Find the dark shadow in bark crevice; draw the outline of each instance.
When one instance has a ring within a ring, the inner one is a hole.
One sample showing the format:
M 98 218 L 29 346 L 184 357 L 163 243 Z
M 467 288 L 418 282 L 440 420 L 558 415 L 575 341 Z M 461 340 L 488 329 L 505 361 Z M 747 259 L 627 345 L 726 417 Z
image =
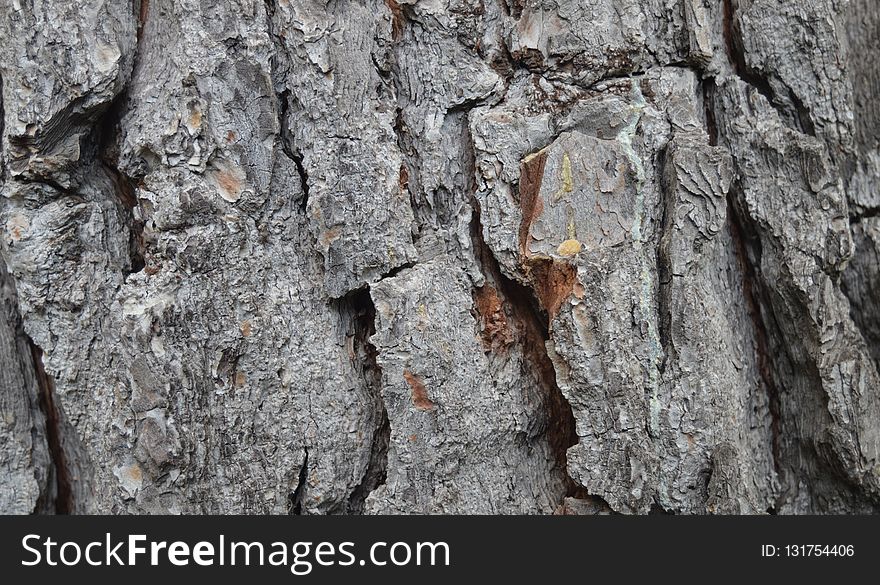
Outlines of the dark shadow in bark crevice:
M 39 394 L 39 405 L 44 415 L 46 423 L 46 433 L 50 457 L 53 464 L 56 487 L 56 494 L 54 511 L 58 514 L 69 514 L 74 512 L 75 508 L 72 474 L 64 447 L 63 432 L 63 416 L 55 400 L 54 380 L 45 371 L 42 360 L 43 354 L 42 350 L 28 337 Z
M 378 350 L 369 338 L 376 333 L 376 309 L 368 288 L 364 287 L 351 292 L 340 299 L 333 301 L 345 327 L 345 345 L 348 350 L 352 365 L 363 387 L 369 395 L 369 401 L 372 406 L 373 430 L 368 461 L 361 480 L 349 496 L 345 512 L 351 514 L 363 514 L 367 497 L 386 480 L 387 465 L 391 428 L 382 394 L 383 378 L 382 371 L 377 361 Z
M 728 58 L 735 74 L 744 82 L 752 87 L 767 99 L 768 103 L 778 111 L 781 120 L 790 127 L 801 133 L 816 137 L 816 131 L 807 106 L 792 88 L 785 86 L 785 96 L 778 95 L 766 74 L 749 65 L 746 59 L 741 30 L 736 19 L 737 0 L 723 0 L 723 38 Z M 778 84 L 784 84 L 781 80 L 777 79 Z
M 545 346 L 550 337 L 549 330 L 550 318 L 546 310 L 542 307 L 537 294 L 534 290 L 504 275 L 494 255 L 484 239 L 479 202 L 473 197 L 472 206 L 471 234 L 476 257 L 486 281 L 496 290 L 502 305 L 506 308 L 516 332 L 515 342 L 520 346 L 526 363 L 537 382 L 543 395 L 547 421 L 544 432 L 555 458 L 556 465 L 565 476 L 565 492 L 563 496 L 584 499 L 594 498 L 569 475 L 567 468 L 567 450 L 578 443 L 575 418 L 571 407 L 557 383 L 555 368 Z

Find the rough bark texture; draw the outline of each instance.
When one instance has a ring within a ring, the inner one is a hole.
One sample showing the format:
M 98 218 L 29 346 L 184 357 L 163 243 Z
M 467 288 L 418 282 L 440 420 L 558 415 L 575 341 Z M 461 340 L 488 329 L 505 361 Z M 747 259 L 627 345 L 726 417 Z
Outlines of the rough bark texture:
M 867 0 L 0 0 L 0 231 L 0 511 L 139 513 L 848 513 L 880 511 L 880 5 Z

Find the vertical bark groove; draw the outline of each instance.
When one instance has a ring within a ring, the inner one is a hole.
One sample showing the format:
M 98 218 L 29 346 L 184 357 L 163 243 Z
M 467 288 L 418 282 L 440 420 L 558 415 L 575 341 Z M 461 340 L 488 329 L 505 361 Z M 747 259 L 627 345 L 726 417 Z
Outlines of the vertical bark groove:
M 309 457 L 308 450 L 306 447 L 303 452 L 303 460 L 299 472 L 297 484 L 294 490 L 289 497 L 289 510 L 291 515 L 301 515 L 303 512 L 303 502 L 306 492 L 306 487 L 308 475 L 308 469 Z
M 735 74 L 767 99 L 767 100 L 793 128 L 811 136 L 816 136 L 816 131 L 806 106 L 797 94 L 790 87 L 784 97 L 791 103 L 791 107 L 786 107 L 783 100 L 774 90 L 769 80 L 759 71 L 746 62 L 746 53 L 742 44 L 742 36 L 735 19 L 736 4 L 737 0 L 723 0 L 723 33 L 727 56 Z
M 372 400 L 375 411 L 374 416 L 379 421 L 371 427 L 372 437 L 369 443 L 369 456 L 361 479 L 352 492 L 348 501 L 347 513 L 360 514 L 364 512 L 367 497 L 386 481 L 391 426 L 382 394 L 382 371 L 376 360 L 377 350 L 369 338 L 376 333 L 376 309 L 368 289 L 363 289 L 350 293 L 342 300 L 347 306 L 352 315 L 352 342 L 354 366 L 359 372 Z
M 772 355 L 768 339 L 766 320 L 763 310 L 772 310 L 772 305 L 756 272 L 755 266 L 760 264 L 760 242 L 754 237 L 749 239 L 743 225 L 740 212 L 736 208 L 735 186 L 731 188 L 727 203 L 730 231 L 734 245 L 735 254 L 742 279 L 742 284 L 747 308 L 755 333 L 755 356 L 763 386 L 767 394 L 769 411 L 771 419 L 773 467 L 785 483 L 786 469 L 782 462 L 781 439 L 781 420 L 780 391 L 774 378 L 773 370 Z
M 54 512 L 58 514 L 70 514 L 75 510 L 74 493 L 71 474 L 64 446 L 63 427 L 61 420 L 62 416 L 56 403 L 55 396 L 54 382 L 46 372 L 43 365 L 43 351 L 29 339 L 34 369 L 39 391 L 39 404 L 46 421 L 46 436 L 51 460 L 53 464 L 56 487 L 56 492 Z
M 592 496 L 568 474 L 567 450 L 578 443 L 575 418 L 571 407 L 557 384 L 555 368 L 547 352 L 546 345 L 549 338 L 549 326 L 550 318 L 546 310 L 540 307 L 535 291 L 505 276 L 502 272 L 491 250 L 484 240 L 479 202 L 472 198 L 472 217 L 471 232 L 475 253 L 483 275 L 498 291 L 502 304 L 509 310 L 518 330 L 518 340 L 532 369 L 536 373 L 544 395 L 546 422 L 545 432 L 558 468 L 565 474 L 565 492 L 563 497 L 574 497 L 585 499 Z

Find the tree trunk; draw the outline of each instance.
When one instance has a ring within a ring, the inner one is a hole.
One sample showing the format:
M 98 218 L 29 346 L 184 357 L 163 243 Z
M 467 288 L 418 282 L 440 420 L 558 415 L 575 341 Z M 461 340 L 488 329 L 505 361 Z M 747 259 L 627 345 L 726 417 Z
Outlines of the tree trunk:
M 880 5 L 871 0 L 0 0 L 0 77 L 2 84 L 0 335 L 0 512 L 140 513 L 854 513 L 880 510 L 880 65 Z

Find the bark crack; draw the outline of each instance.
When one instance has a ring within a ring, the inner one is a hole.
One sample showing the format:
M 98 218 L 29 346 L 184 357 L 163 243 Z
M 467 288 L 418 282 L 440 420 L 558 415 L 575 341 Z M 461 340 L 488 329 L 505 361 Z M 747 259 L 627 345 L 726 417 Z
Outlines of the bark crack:
M 704 114 L 708 139 L 709 146 L 718 146 L 718 141 L 719 135 L 716 117 L 714 109 L 715 99 L 716 85 L 714 77 L 709 77 L 701 82 L 701 88 L 703 96 L 703 100 Z
M 367 497 L 386 481 L 389 445 L 391 429 L 390 422 L 382 395 L 383 378 L 382 370 L 377 361 L 378 349 L 369 339 L 376 333 L 376 309 L 368 288 L 365 287 L 351 292 L 338 301 L 338 309 L 343 318 L 348 320 L 346 335 L 346 346 L 349 351 L 349 356 L 363 385 L 369 394 L 369 399 L 373 407 L 373 433 L 370 443 L 370 451 L 367 464 L 360 481 L 349 496 L 346 512 L 352 514 L 363 514 Z
M 869 208 L 865 208 L 861 211 L 857 211 L 850 214 L 849 219 L 850 224 L 858 224 L 864 220 L 873 218 L 880 217 L 880 207 L 873 207 Z
M 761 254 L 760 241 L 756 238 L 747 238 L 744 224 L 735 204 L 735 186 L 731 185 L 728 196 L 727 211 L 731 236 L 742 279 L 742 285 L 747 311 L 753 323 L 755 347 L 755 356 L 760 376 L 767 395 L 769 412 L 771 419 L 771 447 L 774 469 L 782 480 L 785 476 L 785 470 L 782 464 L 781 441 L 782 431 L 781 394 L 773 373 L 773 361 L 767 326 L 762 311 L 762 307 L 772 307 L 754 266 L 759 263 Z M 751 259 L 750 248 L 755 258 Z
M 150 0 L 141 0 L 138 9 L 137 15 L 138 19 L 137 22 L 137 30 L 136 35 L 138 45 L 142 38 L 144 28 L 148 17 L 150 4 Z
M 72 477 L 64 448 L 62 421 L 60 410 L 56 404 L 54 382 L 53 378 L 47 374 L 44 368 L 42 359 L 43 353 L 40 347 L 35 344 L 31 338 L 26 337 L 30 346 L 34 369 L 39 392 L 39 406 L 43 413 L 46 423 L 46 434 L 50 458 L 54 467 L 56 488 L 55 509 L 56 514 L 71 514 L 74 510 L 74 501 L 72 485 Z
M 279 115 L 280 143 L 283 154 L 293 161 L 300 180 L 302 194 L 299 204 L 299 208 L 302 213 L 307 212 L 309 197 L 309 177 L 304 165 L 304 155 L 294 149 L 293 142 L 287 122 L 288 118 L 289 102 L 291 93 L 289 89 L 285 89 L 278 97 L 279 105 Z
M 2 186 L 5 172 L 4 162 L 5 154 L 3 151 L 3 146 L 5 126 L 5 116 L 3 96 L 3 79 L 1 74 L 0 77 L 0 186 Z
M 809 114 L 809 110 L 800 98 L 791 88 L 786 86 L 791 107 L 787 108 L 781 97 L 777 95 L 767 77 L 758 70 L 748 65 L 745 56 L 741 32 L 735 19 L 736 6 L 732 3 L 736 0 L 723 0 L 723 37 L 727 56 L 734 73 L 738 78 L 759 92 L 778 113 L 781 119 L 794 129 L 802 133 L 815 137 L 815 128 Z
M 738 265 L 746 308 L 753 325 L 755 358 L 759 375 L 767 397 L 767 406 L 770 419 L 770 445 L 773 467 L 781 483 L 785 485 L 786 472 L 783 463 L 782 443 L 783 419 L 781 402 L 782 394 L 774 372 L 774 357 L 771 343 L 768 319 L 773 319 L 771 302 L 767 289 L 760 276 L 761 242 L 753 230 L 748 213 L 738 207 L 739 180 L 734 178 L 727 195 L 727 220 L 733 245 L 733 250 Z M 778 113 L 781 120 L 792 123 L 791 117 L 774 99 L 774 93 L 768 80 L 747 65 L 741 36 L 734 20 L 735 13 L 734 0 L 723 0 L 723 36 L 729 63 L 735 75 L 742 81 L 761 93 Z M 703 83 L 707 128 L 711 145 L 717 145 L 722 138 L 716 121 L 715 80 L 710 78 Z M 812 124 L 805 128 L 799 115 L 792 126 L 799 131 L 812 131 Z M 774 514 L 785 494 L 777 492 L 774 505 L 767 512 Z
M 112 183 L 114 193 L 124 209 L 125 221 L 129 229 L 129 267 L 122 272 L 124 277 L 139 272 L 146 267 L 145 255 L 144 222 L 136 218 L 135 209 L 138 205 L 136 190 L 131 177 L 119 169 L 118 139 L 125 105 L 128 97 L 128 87 L 127 85 L 112 102 L 107 110 L 96 122 L 97 144 L 97 161 L 104 170 Z
M 299 204 L 299 208 L 302 213 L 306 212 L 308 208 L 309 194 L 309 179 L 308 174 L 304 166 L 304 158 L 302 154 L 291 156 L 300 179 L 302 194 Z
M 471 200 L 472 212 L 471 233 L 475 254 L 483 276 L 498 292 L 502 305 L 509 309 L 511 320 L 518 329 L 523 356 L 541 386 L 544 394 L 547 422 L 544 432 L 554 456 L 556 465 L 565 477 L 565 492 L 562 497 L 589 498 L 584 487 L 577 483 L 568 473 L 567 450 L 578 443 L 575 418 L 572 408 L 556 382 L 556 371 L 546 347 L 549 336 L 550 317 L 541 306 L 534 290 L 504 275 L 492 251 L 484 240 L 480 204 L 472 194 Z
M 276 79 L 280 73 L 280 67 L 277 61 L 277 56 L 285 54 L 283 40 L 275 31 L 273 21 L 276 8 L 273 0 L 265 0 L 265 6 L 267 21 L 267 33 L 270 37 L 276 50 L 271 62 L 271 73 L 275 89 L 277 104 L 279 136 L 281 152 L 294 163 L 300 182 L 302 194 L 298 207 L 303 214 L 307 212 L 309 197 L 309 176 L 304 164 L 304 155 L 295 147 L 288 123 L 290 103 L 292 94 L 289 88 L 278 91 L 279 84 Z
M 659 212 L 658 229 L 661 238 L 656 250 L 657 282 L 658 287 L 657 304 L 657 334 L 661 349 L 661 356 L 658 368 L 658 376 L 662 382 L 670 356 L 674 349 L 671 337 L 672 321 L 672 315 L 670 310 L 671 296 L 671 285 L 674 277 L 672 273 L 672 260 L 669 256 L 664 239 L 673 236 L 670 232 L 669 219 L 674 212 L 674 207 L 676 203 L 674 190 L 670 188 L 666 179 L 666 170 L 667 160 L 670 155 L 668 146 L 660 153 L 658 175 L 660 179 L 660 193 L 662 198 Z
M 302 506 L 308 474 L 308 460 L 309 458 L 308 447 L 303 447 L 304 457 L 299 472 L 297 485 L 289 497 L 289 510 L 291 515 L 302 515 Z
M 811 398 L 821 405 L 814 412 L 815 416 L 832 418 L 828 408 L 828 396 L 824 389 L 817 364 L 812 362 L 797 327 L 783 327 L 782 323 L 796 318 L 785 305 L 773 303 L 786 295 L 789 284 L 772 280 L 762 273 L 762 231 L 758 222 L 750 214 L 744 199 L 741 180 L 735 177 L 727 196 L 728 226 L 741 278 L 746 309 L 752 322 L 755 359 L 761 384 L 766 393 L 769 424 L 771 458 L 776 477 L 771 483 L 771 497 L 774 503 L 767 511 L 772 514 L 796 504 L 790 499 L 802 489 L 810 494 L 811 506 L 815 506 L 824 498 L 818 485 L 826 480 L 815 471 L 817 467 L 830 469 L 832 481 L 842 480 L 848 491 L 852 481 L 833 458 L 841 456 L 830 451 L 834 449 L 814 436 L 804 436 L 804 424 L 797 411 Z M 795 131 L 816 136 L 807 108 L 788 87 L 789 96 L 775 96 L 770 83 L 746 66 L 742 44 L 734 19 L 734 0 L 724 0 L 724 35 L 729 61 L 734 73 L 741 81 L 762 94 L 777 112 L 781 121 Z M 714 84 L 706 83 L 707 112 L 717 115 L 732 114 L 718 109 L 714 97 Z M 796 390 L 798 404 L 792 403 L 789 397 Z M 727 143 L 727 136 L 716 134 L 716 140 Z M 807 354 L 807 360 L 799 359 L 799 354 Z M 818 509 L 824 508 L 828 503 L 821 502 Z

